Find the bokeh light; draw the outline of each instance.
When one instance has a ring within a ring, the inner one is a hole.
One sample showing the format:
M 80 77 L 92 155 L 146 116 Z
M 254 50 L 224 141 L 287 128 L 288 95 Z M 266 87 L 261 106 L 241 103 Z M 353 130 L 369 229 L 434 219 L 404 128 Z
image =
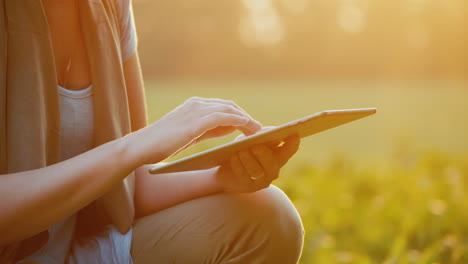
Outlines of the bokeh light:
M 283 39 L 284 31 L 280 18 L 270 0 L 242 0 L 247 10 L 247 13 L 245 17 L 241 19 L 239 26 L 240 34 L 242 40 L 247 46 L 266 45 L 271 45 L 279 42 Z
M 183 0 L 133 0 L 139 39 L 139 48 L 146 85 L 150 120 L 154 121 L 191 96 L 215 97 L 233 100 L 265 125 L 277 125 L 325 109 L 376 107 L 380 110 L 375 116 L 304 139 L 299 151 L 282 170 L 282 175 L 275 183 L 287 193 L 300 213 L 306 230 L 301 264 L 358 263 L 429 263 L 468 264 L 468 121 L 468 0 L 247 0 L 235 1 Z M 176 159 L 232 140 L 235 136 L 203 142 L 171 159 Z
M 359 33 L 363 31 L 366 23 L 366 18 L 364 13 L 362 9 L 355 5 L 350 4 L 346 4 L 339 7 L 337 14 L 337 21 L 340 27 L 345 31 L 349 33 Z

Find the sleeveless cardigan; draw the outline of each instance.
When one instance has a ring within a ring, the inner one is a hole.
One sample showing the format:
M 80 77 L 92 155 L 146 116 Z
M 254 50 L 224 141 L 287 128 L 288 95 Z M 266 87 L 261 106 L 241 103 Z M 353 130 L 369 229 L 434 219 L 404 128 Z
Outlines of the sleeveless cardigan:
M 60 119 L 59 98 L 57 89 L 58 85 L 51 37 L 44 10 L 40 0 L 0 0 L 0 174 L 11 173 L 35 169 L 51 165 L 58 162 L 60 141 Z M 95 129 L 94 134 L 94 146 L 100 145 L 123 136 L 131 132 L 130 117 L 120 49 L 117 0 L 79 0 L 80 21 L 86 50 L 89 60 L 92 83 L 94 88 Z M 23 241 L 10 245 L 0 245 L 0 263 L 11 263 L 26 256 L 39 248 L 47 241 L 48 233 L 44 231 Z

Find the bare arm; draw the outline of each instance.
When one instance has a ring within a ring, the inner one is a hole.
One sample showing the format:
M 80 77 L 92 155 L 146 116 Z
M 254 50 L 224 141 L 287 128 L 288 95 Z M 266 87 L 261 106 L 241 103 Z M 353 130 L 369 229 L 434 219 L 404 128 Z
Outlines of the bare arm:
M 128 59 L 123 65 L 124 69 L 125 80 L 127 89 L 132 131 L 135 131 L 145 127 L 148 125 L 147 120 L 146 103 L 143 80 L 141 69 L 140 65 L 138 51 L 133 56 Z
M 111 221 L 121 233 L 126 233 L 130 227 L 133 221 L 135 213 L 134 202 L 134 188 L 135 181 L 133 173 L 132 175 L 126 178 L 109 192 L 99 199 L 97 201 L 99 207 L 104 209 Z M 143 82 L 138 56 L 137 52 L 131 57 L 123 63 L 125 82 L 127 90 L 129 107 L 132 131 L 136 131 L 147 126 L 146 106 Z
M 189 200 L 225 191 L 242 192 L 253 192 L 268 187 L 272 181 L 276 179 L 279 175 L 280 169 L 298 149 L 300 141 L 298 137 L 291 137 L 285 140 L 285 144 L 280 147 L 273 148 L 266 145 L 258 145 L 248 150 L 242 151 L 231 157 L 230 162 L 222 166 L 206 170 L 159 174 L 149 174 L 148 169 L 155 165 L 146 165 L 141 167 L 136 170 L 135 204 L 137 217 L 147 215 Z M 258 178 L 253 181 L 251 177 Z
M 155 165 L 146 165 L 135 170 L 136 174 L 135 187 L 136 191 L 135 195 L 136 217 L 144 216 L 192 199 L 224 191 L 215 179 L 216 169 L 183 172 L 152 175 L 147 171 Z
M 233 107 L 230 103 L 212 99 L 192 98 L 185 102 L 156 122 L 125 137 L 110 142 L 63 162 L 45 168 L 17 173 L 0 175 L 0 246 L 24 239 L 40 232 L 75 212 L 109 191 L 125 178 L 128 174 L 144 164 L 155 163 L 159 162 L 190 143 L 206 134 L 215 135 L 217 130 L 225 131 L 225 127 L 234 127 L 249 134 L 259 130 L 261 125 L 252 119 L 245 113 Z
M 35 170 L 11 174 L 0 175 L 0 213 L 0 246 L 6 244 L 24 239 L 46 229 L 53 224 L 77 211 L 109 190 L 133 170 L 140 163 L 128 155 L 128 140 L 125 138 L 118 141 L 113 141 L 66 161 L 48 167 Z

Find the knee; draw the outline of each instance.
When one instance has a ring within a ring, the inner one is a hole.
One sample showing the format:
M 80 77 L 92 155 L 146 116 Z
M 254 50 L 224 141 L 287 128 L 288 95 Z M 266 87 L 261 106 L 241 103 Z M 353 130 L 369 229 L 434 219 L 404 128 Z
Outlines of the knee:
M 132 249 L 136 262 L 156 257 L 160 258 L 160 263 L 229 263 L 233 264 L 244 263 L 294 264 L 298 262 L 302 250 L 303 236 L 303 228 L 299 215 L 288 197 L 277 187 L 272 186 L 263 190 L 252 193 L 224 193 L 193 200 L 147 217 L 138 224 L 133 233 L 139 240 L 151 245 L 142 250 L 137 248 L 141 247 L 141 243 L 134 240 L 132 244 Z M 149 231 L 149 225 L 157 228 L 155 232 Z M 158 220 L 158 222 L 148 221 L 151 219 Z M 140 237 L 136 234 L 140 232 Z
M 260 226 L 259 231 L 264 233 L 265 241 L 265 248 L 266 254 L 270 254 L 271 259 L 266 263 L 297 263 L 301 254 L 303 243 L 304 231 L 300 217 L 297 211 L 292 203 L 285 193 L 275 186 L 271 186 L 263 190 L 254 193 L 249 197 L 250 221 Z

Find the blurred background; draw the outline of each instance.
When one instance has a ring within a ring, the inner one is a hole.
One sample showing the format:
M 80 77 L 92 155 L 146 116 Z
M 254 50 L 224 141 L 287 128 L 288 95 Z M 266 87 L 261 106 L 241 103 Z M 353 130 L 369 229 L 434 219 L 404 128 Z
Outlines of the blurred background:
M 291 198 L 301 214 L 306 231 L 302 263 L 468 263 L 468 57 L 468 0 L 244 0 L 232 1 L 186 0 L 132 0 L 139 39 L 139 49 L 146 85 L 150 121 L 155 121 L 191 96 L 214 97 L 233 100 L 265 125 L 276 125 L 326 109 L 377 107 L 379 112 L 371 117 L 304 139 L 298 153 L 283 170 L 281 178 L 276 182 Z M 233 140 L 233 136 L 204 142 L 170 159 L 175 159 Z

